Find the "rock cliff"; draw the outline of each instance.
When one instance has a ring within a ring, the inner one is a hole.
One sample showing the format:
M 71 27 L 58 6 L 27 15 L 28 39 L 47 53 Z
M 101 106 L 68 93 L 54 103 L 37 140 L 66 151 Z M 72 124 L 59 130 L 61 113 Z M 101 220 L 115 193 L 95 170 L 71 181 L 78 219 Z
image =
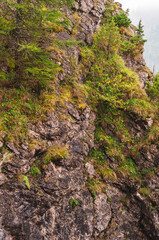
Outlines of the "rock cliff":
M 135 144 L 129 143 L 123 147 L 125 155 L 129 155 L 133 166 L 142 174 L 142 178 L 130 176 L 133 170 L 127 168 L 127 163 L 121 166 L 114 156 L 110 155 L 108 149 L 98 158 L 107 160 L 106 173 L 102 175 L 95 161 L 96 157 L 90 154 L 91 149 L 98 151 L 103 148 L 103 141 L 95 142 L 94 133 L 98 122 L 107 134 L 120 142 L 120 136 L 112 123 L 103 124 L 98 117 L 102 117 L 98 110 L 94 110 L 85 94 L 80 104 L 65 98 L 64 103 L 53 110 L 48 110 L 44 120 L 40 120 L 36 123 L 28 123 L 28 135 L 33 145 L 25 141 L 19 147 L 14 141 L 6 140 L 5 132 L 1 132 L 0 148 L 6 147 L 7 151 L 0 153 L 2 169 L 0 173 L 0 239 L 5 240 L 15 239 L 20 240 L 79 240 L 107 239 L 111 240 L 126 239 L 159 239 L 158 195 L 159 185 L 158 173 L 159 147 L 158 136 L 152 137 L 148 134 L 149 128 L 157 130 L 155 117 L 143 118 L 138 114 L 125 110 L 125 126 L 134 141 L 137 140 Z M 92 36 L 100 27 L 106 8 L 107 0 L 77 0 L 71 10 L 63 8 L 72 24 L 67 32 L 57 32 L 56 36 L 61 41 L 66 40 L 70 42 L 76 28 L 75 36 L 82 46 L 91 46 L 93 42 Z M 63 71 L 59 73 L 56 85 L 57 95 L 60 90 L 60 85 L 74 75 L 72 61 L 79 72 L 74 76 L 79 87 L 86 81 L 86 76 L 90 70 L 87 66 L 85 75 L 81 70 L 82 56 L 79 45 L 66 48 L 66 52 L 59 57 L 58 62 L 63 65 Z M 153 76 L 148 70 L 142 56 L 136 59 L 125 55 L 123 57 L 127 66 L 139 74 L 142 90 L 145 86 L 145 82 L 150 81 Z M 75 94 L 75 98 L 81 90 L 77 87 Z M 49 159 L 49 153 L 54 156 Z M 36 172 L 38 165 L 39 174 Z M 52 57 L 56 60 L 54 53 Z M 131 151 L 134 146 L 135 150 Z

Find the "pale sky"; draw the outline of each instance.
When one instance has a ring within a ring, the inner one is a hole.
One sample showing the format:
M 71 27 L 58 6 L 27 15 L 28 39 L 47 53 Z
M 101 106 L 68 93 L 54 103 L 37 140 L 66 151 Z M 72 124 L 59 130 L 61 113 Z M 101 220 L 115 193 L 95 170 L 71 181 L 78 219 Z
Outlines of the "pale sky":
M 136 23 L 141 19 L 142 19 L 144 26 L 146 23 L 146 27 L 149 22 L 153 23 L 159 20 L 159 0 L 122 0 L 117 0 L 123 5 L 123 9 L 126 10 L 128 7 L 130 10 L 130 17 L 134 24 L 138 24 Z
M 124 8 L 130 8 L 130 6 L 132 10 L 140 7 L 144 9 L 144 8 L 155 7 L 153 6 L 157 7 L 158 6 L 159 8 L 159 1 L 157 0 L 150 0 L 152 1 L 146 0 L 119 0 L 120 3 L 122 3 Z

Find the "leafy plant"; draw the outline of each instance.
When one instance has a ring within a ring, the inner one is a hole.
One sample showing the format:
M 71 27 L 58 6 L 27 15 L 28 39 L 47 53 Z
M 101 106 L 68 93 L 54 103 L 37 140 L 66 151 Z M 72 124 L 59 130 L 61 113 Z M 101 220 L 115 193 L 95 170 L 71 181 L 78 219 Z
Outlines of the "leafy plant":
M 153 206 L 152 205 L 151 210 L 156 210 L 157 208 Z
M 53 32 L 56 32 L 55 26 L 61 28 L 62 30 L 70 23 L 59 9 L 64 4 L 70 5 L 73 1 L 72 0 L 50 1 L 35 1 L 31 2 L 28 0 L 23 1 L 21 0 L 9 0 L 11 1 L 2 0 L 2 4 L 0 6 L 1 17 L 0 18 L 0 37 L 2 41 L 0 41 L 0 54 L 3 60 L 1 63 L 2 69 L 0 69 L 1 83 L 7 84 L 10 80 L 12 86 L 14 82 L 14 87 L 18 87 L 23 83 L 28 83 L 31 88 L 39 94 L 43 90 L 46 88 L 48 81 L 52 80 L 55 76 L 55 75 L 61 68 L 53 61 L 49 52 L 43 43 L 46 42 L 54 48 L 58 49 L 58 45 L 52 36 Z M 3 69 L 6 69 L 4 72 Z
M 150 84 L 148 81 L 147 86 L 147 92 L 152 99 L 158 103 L 159 103 L 159 73 L 158 73 L 154 76 L 153 80 L 153 84 Z
M 107 201 L 110 202 L 112 202 L 112 198 L 108 197 L 107 196 Z
M 109 59 L 110 55 L 117 52 L 119 48 L 121 42 L 120 39 L 121 39 L 118 28 L 115 25 L 114 21 L 112 20 L 111 22 L 102 26 L 98 33 L 99 34 L 94 35 L 94 42 L 93 47 L 95 52 L 96 50 L 97 49 L 102 51 L 107 55 L 107 59 Z
M 37 175 L 41 174 L 41 172 L 38 167 L 34 166 L 33 165 L 30 169 L 30 172 L 29 172 L 32 176 L 36 177 Z
M 21 175 L 20 178 L 20 182 L 24 182 L 28 189 L 30 190 L 30 186 L 28 177 L 24 175 Z
M 97 180 L 99 179 L 91 178 L 93 179 L 88 179 L 86 183 L 87 188 L 89 189 L 95 201 L 96 197 L 96 194 L 103 191 L 103 188 L 104 186 L 101 181 Z
M 120 13 L 122 14 L 115 15 L 113 18 L 114 21 L 118 27 L 123 27 L 121 26 L 125 27 L 129 27 L 131 23 L 131 21 L 125 13 Z
M 70 206 L 76 205 L 77 207 L 79 204 L 79 203 L 76 199 L 72 199 L 71 201 L 70 199 Z

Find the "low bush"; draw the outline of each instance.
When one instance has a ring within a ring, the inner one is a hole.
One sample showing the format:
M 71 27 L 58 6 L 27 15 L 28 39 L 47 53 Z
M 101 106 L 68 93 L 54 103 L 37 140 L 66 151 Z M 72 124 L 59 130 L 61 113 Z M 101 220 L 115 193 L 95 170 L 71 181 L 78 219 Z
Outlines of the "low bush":
M 131 21 L 125 13 L 120 13 L 122 14 L 115 15 L 113 18 L 115 22 L 118 27 L 123 27 L 121 26 L 125 27 L 129 27 L 131 23 Z

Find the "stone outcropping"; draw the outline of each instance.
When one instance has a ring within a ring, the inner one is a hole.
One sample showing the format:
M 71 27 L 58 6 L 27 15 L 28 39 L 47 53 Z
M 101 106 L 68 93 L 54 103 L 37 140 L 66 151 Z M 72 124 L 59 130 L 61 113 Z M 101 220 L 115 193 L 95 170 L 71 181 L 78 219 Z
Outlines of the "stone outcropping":
M 96 30 L 98 28 L 101 21 L 102 14 L 104 13 L 105 9 L 105 5 L 107 1 L 108 0 L 97 0 L 99 1 L 90 0 L 86 1 L 82 0 L 77 0 L 74 5 L 76 11 L 78 11 L 79 15 L 80 18 L 81 16 L 81 20 L 79 26 L 81 30 L 80 31 L 78 35 L 78 40 L 82 40 L 89 44 L 93 43 L 92 42 L 92 35 Z
M 154 193 L 152 198 L 148 200 L 140 194 L 138 184 L 135 180 L 119 177 L 117 181 L 105 181 L 105 187 L 102 192 L 98 193 L 95 198 L 88 189 L 86 183 L 87 179 L 95 179 L 102 180 L 91 163 L 85 161 L 91 148 L 95 147 L 94 138 L 94 122 L 96 116 L 86 103 L 84 108 L 80 108 L 67 101 L 66 108 L 48 112 L 46 121 L 40 121 L 36 124 L 29 124 L 29 136 L 33 141 L 33 148 L 26 142 L 19 148 L 12 142 L 8 142 L 4 143 L 0 141 L 0 148 L 5 144 L 8 149 L 8 153 L 4 155 L 0 153 L 2 168 L 0 175 L 0 240 L 86 240 L 101 239 L 118 240 L 129 239 L 146 240 L 150 239 L 157 240 L 159 237 L 158 223 L 159 223 L 157 206 L 158 200 L 157 192 L 159 188 L 158 183 L 159 174 L 157 168 L 159 157 L 159 146 L 155 143 L 150 145 L 148 148 L 143 146 L 140 151 L 141 155 L 134 159 L 139 168 L 145 166 L 152 167 L 155 174 L 149 179 L 145 179 L 145 183 Z M 76 0 L 73 9 L 68 11 L 69 17 L 75 25 L 72 14 L 76 11 L 81 19 L 79 26 L 78 40 L 82 40 L 82 44 L 92 44 L 92 35 L 100 25 L 101 17 L 105 10 L 105 5 L 108 0 Z M 60 159 L 51 162 L 46 166 L 40 165 L 41 174 L 34 177 L 29 178 L 30 187 L 27 186 L 27 182 L 20 180 L 18 176 L 23 175 L 27 175 L 34 163 L 42 162 L 48 148 L 56 146 L 66 146 L 68 150 L 68 154 Z M 135 122 L 131 124 L 132 134 L 137 130 L 140 136 L 144 136 L 143 132 L 152 124 L 150 119 L 146 122 Z M 131 69 L 137 64 L 141 67 L 143 73 L 141 77 L 143 86 L 145 81 L 149 80 L 149 76 L 143 70 L 145 65 L 142 61 L 135 63 L 127 59 L 127 64 Z M 64 73 L 59 74 L 59 81 L 63 81 L 65 77 L 71 70 L 66 56 L 64 56 Z M 71 51 L 74 60 L 77 65 L 80 60 L 78 48 L 74 47 Z M 69 39 L 69 33 L 57 33 L 59 39 Z M 110 158 L 110 165 L 113 170 L 113 164 Z M 70 55 L 70 49 L 68 49 L 67 55 Z M 85 79 L 77 79 L 81 82 Z M 6 136 L 1 135 L 2 140 Z

